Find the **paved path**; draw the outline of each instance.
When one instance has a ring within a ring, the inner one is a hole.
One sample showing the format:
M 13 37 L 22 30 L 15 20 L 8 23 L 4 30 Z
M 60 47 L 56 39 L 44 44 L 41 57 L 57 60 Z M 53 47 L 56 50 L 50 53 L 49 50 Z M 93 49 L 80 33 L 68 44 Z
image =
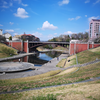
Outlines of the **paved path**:
M 61 59 L 66 58 L 69 56 L 66 54 L 62 54 L 59 56 L 59 60 L 57 60 L 57 58 L 52 59 L 50 64 L 50 62 L 49 62 L 45 64 L 40 67 L 34 67 L 37 69 L 32 71 L 27 72 L 23 72 L 11 73 L 2 74 L 1 72 L 0 76 L 0 79 L 9 79 L 18 78 L 32 76 L 41 74 L 54 70 L 60 70 L 58 69 L 64 70 L 64 68 L 62 68 L 56 67 L 57 64 Z M 8 64 L 10 64 L 9 61 Z
M 36 53 L 25 53 L 23 54 L 15 55 L 11 57 L 4 58 L 0 58 L 0 62 L 3 61 L 13 59 L 19 58 L 30 55 L 34 54 Z

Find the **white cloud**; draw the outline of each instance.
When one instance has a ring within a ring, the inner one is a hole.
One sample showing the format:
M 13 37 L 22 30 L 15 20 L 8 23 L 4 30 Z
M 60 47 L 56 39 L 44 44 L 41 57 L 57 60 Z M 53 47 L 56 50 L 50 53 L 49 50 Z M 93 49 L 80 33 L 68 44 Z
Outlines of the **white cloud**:
M 6 5 L 8 3 L 5 1 L 2 2 Z
M 57 33 L 54 33 L 54 35 L 57 35 Z
M 84 16 L 87 17 L 87 15 Z
M 53 38 L 56 37 L 57 33 L 53 33 L 55 34 L 50 34 L 46 37 L 48 37 L 48 40 Z
M 50 34 L 46 37 L 48 37 L 48 39 L 54 38 L 54 35 Z
M 84 30 L 87 32 L 89 32 L 89 29 Z
M 18 33 L 14 33 L 14 35 L 18 35 Z
M 81 18 L 81 16 L 78 16 L 74 18 L 68 18 L 68 20 L 72 21 L 73 20 L 77 20 Z
M 89 23 L 92 19 L 98 19 L 99 17 L 100 16 L 94 17 L 96 16 L 93 16 L 89 18 L 88 19 Z
M 17 1 L 19 5 L 20 3 L 21 5 L 26 7 L 27 5 L 28 7 L 28 4 L 24 4 L 23 5 L 22 0 L 15 0 L 13 1 Z
M 4 30 L 7 32 L 13 32 L 15 31 L 11 29 L 9 30 Z
M 25 4 L 22 3 L 22 6 L 26 6 L 25 7 L 29 5 Z
M 33 35 L 40 38 L 41 36 L 42 38 L 42 33 L 36 32 L 31 34 Z
M 10 2 L 9 6 L 12 6 L 13 4 L 14 3 Z
M 100 2 L 100 0 L 96 0 L 96 2 L 92 4 L 96 4 Z
M 81 18 L 81 16 L 78 16 L 74 19 L 77 20 Z
M 68 4 L 69 2 L 69 0 L 63 0 L 58 3 L 60 7 L 61 6 L 64 4 Z
M 11 25 L 15 24 L 13 22 L 9 22 L 10 26 Z
M 3 1 L 2 4 L 3 4 L 2 7 L 4 8 L 8 8 L 7 4 L 9 4 L 5 1 Z
M 63 34 L 68 35 L 70 35 L 74 33 L 70 31 L 66 31 L 68 32 L 64 32 Z
M 0 26 L 3 26 L 1 23 Z
M 51 24 L 47 21 L 45 21 L 42 26 L 42 28 L 38 28 L 38 29 L 47 30 L 54 30 L 58 28 L 59 27 L 52 25 L 54 24 Z
M 70 18 L 67 20 L 71 20 L 69 21 L 74 20 L 74 18 Z
M 13 14 L 17 17 L 23 18 L 27 18 L 30 17 L 26 14 L 29 14 L 25 11 L 26 10 L 22 8 L 18 8 L 17 11 L 18 12 Z
M 20 4 L 22 1 L 20 0 L 13 0 L 16 1 Z
M 86 0 L 85 3 L 89 3 L 90 1 L 91 0 Z
M 8 6 L 4 5 L 3 4 L 2 8 L 10 8 Z
M 1 4 L 3 5 L 0 7 L 4 8 L 8 8 L 14 4 L 12 2 L 8 2 L 7 4 L 7 2 L 2 0 Z

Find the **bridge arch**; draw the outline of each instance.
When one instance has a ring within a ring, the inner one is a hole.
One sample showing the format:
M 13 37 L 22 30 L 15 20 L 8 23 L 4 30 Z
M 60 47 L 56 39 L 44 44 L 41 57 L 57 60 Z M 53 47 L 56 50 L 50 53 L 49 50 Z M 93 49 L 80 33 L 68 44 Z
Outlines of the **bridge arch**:
M 59 45 L 64 47 L 65 45 L 67 48 L 67 44 L 69 47 L 69 42 L 29 42 L 29 52 L 33 51 L 31 50 L 36 50 L 37 47 L 50 44 L 54 44 Z

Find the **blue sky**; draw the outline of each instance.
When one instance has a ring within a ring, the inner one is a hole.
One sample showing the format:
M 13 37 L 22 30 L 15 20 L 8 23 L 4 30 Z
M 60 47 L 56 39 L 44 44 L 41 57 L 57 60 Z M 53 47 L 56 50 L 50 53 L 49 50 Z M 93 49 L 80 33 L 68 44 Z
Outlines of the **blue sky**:
M 92 19 L 100 19 L 100 0 L 0 0 L 0 29 L 3 29 L 3 33 L 8 32 L 13 36 L 23 34 L 24 32 L 27 34 L 32 34 L 40 38 L 40 40 L 42 40 L 44 41 L 58 36 L 62 34 L 66 35 L 74 33 L 84 32 L 89 30 L 89 21 Z

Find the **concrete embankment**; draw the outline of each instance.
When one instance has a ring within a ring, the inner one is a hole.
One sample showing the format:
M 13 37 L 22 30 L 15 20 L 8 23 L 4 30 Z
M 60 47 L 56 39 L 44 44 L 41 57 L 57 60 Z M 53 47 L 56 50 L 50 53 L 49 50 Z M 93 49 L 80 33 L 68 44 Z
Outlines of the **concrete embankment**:
M 15 73 L 17 72 L 13 73 L 0 74 L 0 79 L 11 79 L 25 77 L 32 76 L 41 74 L 54 70 L 60 70 L 58 69 L 63 70 L 65 69 L 63 68 L 56 67 L 57 63 L 62 59 L 68 57 L 68 55 L 66 54 L 62 54 L 59 56 L 59 60 L 57 60 L 57 58 L 52 59 L 51 62 L 49 62 L 45 64 L 40 67 L 36 67 L 35 66 L 36 70 L 34 70 L 26 72 L 21 72 Z M 8 64 L 9 64 L 9 63 L 8 62 Z
M 34 69 L 35 70 L 34 64 L 29 63 L 25 62 L 1 62 L 0 65 L 0 71 L 1 73 L 12 72 L 17 72 L 26 70 L 30 69 Z
M 36 53 L 25 53 L 23 54 L 15 55 L 11 57 L 1 58 L 0 59 L 0 63 L 2 61 L 6 61 L 7 60 L 20 58 L 26 56 L 31 55 Z

